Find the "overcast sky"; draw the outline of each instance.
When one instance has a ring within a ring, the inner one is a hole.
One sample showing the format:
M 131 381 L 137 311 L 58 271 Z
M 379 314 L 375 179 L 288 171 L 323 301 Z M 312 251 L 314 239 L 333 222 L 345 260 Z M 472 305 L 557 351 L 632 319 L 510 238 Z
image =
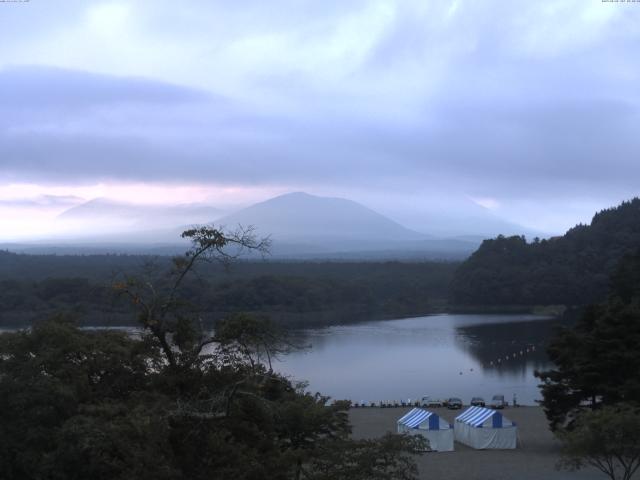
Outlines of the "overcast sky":
M 640 194 L 640 3 L 615 3 L 598 0 L 530 1 L 249 1 L 71 1 L 32 0 L 22 3 L 0 3 L 0 208 L 4 231 L 16 237 L 43 234 L 55 214 L 82 201 L 97 197 L 152 203 L 210 202 L 226 208 L 294 190 L 354 199 L 417 229 L 428 211 L 448 205 L 455 211 L 475 202 L 496 215 L 550 233 L 560 232 L 580 221 L 589 221 L 594 211 Z

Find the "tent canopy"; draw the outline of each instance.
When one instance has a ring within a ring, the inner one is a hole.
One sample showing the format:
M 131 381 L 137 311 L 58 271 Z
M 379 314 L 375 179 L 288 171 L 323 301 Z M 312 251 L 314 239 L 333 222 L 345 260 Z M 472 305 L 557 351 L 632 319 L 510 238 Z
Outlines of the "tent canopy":
M 508 419 L 504 418 L 502 414 L 496 410 L 489 409 L 481 407 L 471 407 L 455 418 L 456 422 L 461 422 L 475 428 L 480 428 L 485 426 L 496 428 L 510 427 L 515 425 L 510 421 Z
M 440 422 L 440 418 L 435 413 L 419 408 L 414 408 L 398 420 L 397 423 L 408 428 L 417 428 L 433 430 L 447 429 L 450 428 L 447 422 Z
M 515 449 L 517 445 L 517 428 L 515 424 L 506 418 L 498 411 L 480 407 L 471 407 L 455 418 L 454 432 L 456 440 L 469 446 L 476 449 Z
M 454 447 L 454 430 L 449 423 L 432 412 L 418 408 L 414 408 L 397 420 L 397 430 L 399 434 L 420 435 L 428 440 L 428 451 L 453 451 Z

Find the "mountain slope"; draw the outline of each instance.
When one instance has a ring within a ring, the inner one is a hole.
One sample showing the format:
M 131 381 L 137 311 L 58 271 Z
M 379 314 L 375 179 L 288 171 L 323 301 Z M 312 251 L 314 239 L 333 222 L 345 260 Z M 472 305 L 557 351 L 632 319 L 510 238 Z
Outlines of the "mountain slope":
M 231 228 L 239 224 L 244 226 L 253 225 L 260 235 L 272 235 L 275 246 L 287 244 L 305 245 L 312 250 L 322 250 L 340 248 L 352 249 L 357 248 L 363 249 L 426 239 L 428 236 L 408 229 L 380 214 L 354 201 L 338 198 L 319 197 L 299 192 L 279 196 L 251 206 L 219 220 L 218 223 Z
M 640 247 L 640 199 L 635 198 L 614 208 L 603 210 L 594 216 L 590 225 L 578 225 L 562 236 L 527 244 L 523 237 L 502 237 L 484 241 L 480 247 L 457 271 L 452 286 L 453 301 L 458 304 L 491 305 L 544 305 L 557 304 L 580 305 L 598 302 L 605 298 L 609 284 L 609 277 L 624 255 L 636 252 Z
M 416 207 L 417 211 L 398 212 L 393 216 L 411 228 L 442 238 L 472 238 L 479 241 L 499 235 L 524 235 L 528 238 L 539 237 L 549 237 L 547 233 L 534 230 L 502 218 L 490 209 L 478 204 L 468 197 L 453 195 L 438 201 L 432 200 Z
M 174 228 L 178 225 L 186 225 L 198 223 L 210 223 L 221 215 L 221 211 L 211 206 L 202 204 L 187 204 L 171 206 L 145 205 L 118 202 L 102 198 L 98 198 L 73 207 L 65 211 L 58 216 L 59 220 L 70 222 L 81 222 L 85 224 L 98 224 L 109 228 L 112 233 L 113 229 L 132 230 L 144 230 L 164 228 Z

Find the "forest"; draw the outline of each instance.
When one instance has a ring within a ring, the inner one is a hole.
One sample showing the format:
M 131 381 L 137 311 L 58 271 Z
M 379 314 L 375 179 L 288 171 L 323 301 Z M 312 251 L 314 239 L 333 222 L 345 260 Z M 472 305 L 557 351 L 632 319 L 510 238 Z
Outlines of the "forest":
M 609 278 L 623 255 L 635 252 L 640 245 L 640 199 L 635 198 L 616 207 L 597 212 L 589 225 L 580 224 L 566 232 L 563 236 L 529 242 L 522 236 L 500 237 L 483 242 L 477 251 L 458 268 L 451 284 L 451 300 L 456 305 L 584 305 L 605 300 L 609 287 Z
M 197 274 L 185 281 L 182 292 L 186 300 L 199 307 L 207 323 L 235 312 L 260 312 L 287 326 L 306 326 L 396 316 L 423 314 L 442 310 L 446 304 L 449 284 L 458 264 L 446 262 L 287 262 L 239 260 L 228 266 L 217 263 L 205 263 L 198 266 Z M 125 301 L 114 292 L 113 283 L 131 274 L 152 278 L 160 277 L 172 260 L 168 257 L 120 255 L 66 256 L 44 255 L 26 255 L 0 251 L 0 327 L 19 326 L 61 311 L 72 314 L 84 325 L 133 325 L 137 321 L 131 314 Z

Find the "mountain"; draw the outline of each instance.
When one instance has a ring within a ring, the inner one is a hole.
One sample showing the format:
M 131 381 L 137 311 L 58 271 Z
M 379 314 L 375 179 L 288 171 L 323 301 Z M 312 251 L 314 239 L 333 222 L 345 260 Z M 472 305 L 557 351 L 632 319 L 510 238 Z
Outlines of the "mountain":
M 338 198 L 321 197 L 299 192 L 279 196 L 251 206 L 218 220 L 219 224 L 232 228 L 237 225 L 253 225 L 259 235 L 271 235 L 276 249 L 312 253 L 350 250 L 366 250 L 395 247 L 412 242 L 419 242 L 430 238 L 429 236 L 408 229 L 388 218 L 354 201 Z
M 270 236 L 272 240 L 271 258 L 275 259 L 400 260 L 448 259 L 461 260 L 467 258 L 480 244 L 483 237 L 477 233 L 485 208 L 473 204 L 480 211 L 473 222 L 453 205 L 451 218 L 446 218 L 446 208 L 436 220 L 419 223 L 428 234 L 413 230 L 361 204 L 347 199 L 315 196 L 300 191 L 279 196 L 250 206 L 221 218 L 222 211 L 206 204 L 188 204 L 173 206 L 141 205 L 98 198 L 70 208 L 57 217 L 59 236 L 9 248 L 13 251 L 36 253 L 137 253 L 174 254 L 186 248 L 186 242 L 180 239 L 180 233 L 187 227 L 195 224 L 212 223 L 230 230 L 239 225 L 254 226 L 259 236 Z M 457 218 L 469 219 L 467 235 L 447 236 L 445 232 L 457 232 L 456 228 L 447 230 L 445 223 Z M 525 233 L 521 227 L 506 224 L 494 219 L 494 223 L 489 222 L 487 229 L 506 227 L 497 231 Z
M 530 243 L 520 236 L 507 237 L 501 236 L 484 242 L 458 269 L 452 283 L 452 297 L 455 304 L 480 305 L 583 305 L 602 301 L 606 296 L 609 285 L 609 277 L 625 255 L 637 252 L 640 247 L 640 198 L 635 198 L 616 207 L 597 212 L 589 225 L 579 225 L 567 231 L 565 235 Z
M 463 240 L 470 240 L 479 244 L 483 239 L 491 238 L 501 234 L 506 236 L 515 235 L 524 235 L 528 238 L 538 237 L 543 238 L 550 236 L 548 233 L 535 230 L 502 218 L 489 208 L 480 205 L 467 196 L 461 195 L 451 195 L 446 198 L 427 200 L 409 210 L 397 210 L 389 213 L 396 219 L 410 228 L 442 238 L 453 238 Z
M 450 238 L 471 239 L 484 239 L 499 235 L 524 235 L 528 238 L 541 237 L 548 237 L 546 233 L 534 230 L 496 216 L 490 209 L 469 202 L 469 207 L 466 211 L 444 208 L 437 211 L 432 211 L 420 217 L 427 231 L 434 235 Z
M 180 238 L 180 233 L 186 228 L 195 224 L 212 223 L 231 231 L 238 226 L 254 226 L 258 236 L 270 236 L 272 240 L 271 259 L 330 260 L 398 260 L 465 259 L 481 243 L 475 238 L 438 238 L 412 230 L 371 209 L 351 200 L 316 196 L 296 191 L 252 205 L 220 219 L 221 211 L 208 205 L 192 204 L 173 206 L 141 205 L 98 198 L 70 208 L 56 217 L 58 236 L 19 244 L 0 246 L 12 251 L 25 253 L 88 254 L 118 253 L 171 255 L 184 251 L 189 243 Z
M 83 226 L 94 235 L 102 233 L 111 234 L 122 232 L 135 233 L 147 238 L 155 238 L 164 241 L 173 241 L 177 239 L 176 228 L 193 224 L 210 223 L 220 217 L 221 211 L 209 205 L 201 204 L 185 204 L 172 206 L 144 205 L 120 202 L 102 198 L 97 198 L 71 208 L 58 215 L 57 219 L 65 224 Z
M 255 227 L 257 236 L 270 236 L 272 240 L 271 259 L 286 259 L 383 260 L 464 259 L 474 251 L 480 243 L 478 239 L 438 238 L 411 230 L 371 209 L 351 200 L 316 196 L 296 191 L 252 205 L 219 219 L 220 211 L 206 205 L 195 204 L 166 207 L 126 204 L 105 199 L 96 199 L 69 209 L 57 217 L 68 234 L 64 239 L 43 241 L 9 248 L 13 251 L 33 253 L 73 253 L 96 254 L 109 252 L 132 253 L 174 254 L 186 248 L 186 243 L 180 239 L 180 233 L 189 225 L 214 222 L 230 231 L 239 225 Z

